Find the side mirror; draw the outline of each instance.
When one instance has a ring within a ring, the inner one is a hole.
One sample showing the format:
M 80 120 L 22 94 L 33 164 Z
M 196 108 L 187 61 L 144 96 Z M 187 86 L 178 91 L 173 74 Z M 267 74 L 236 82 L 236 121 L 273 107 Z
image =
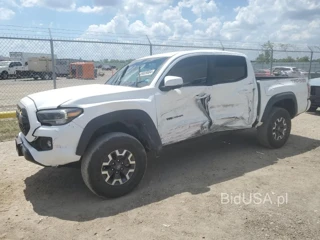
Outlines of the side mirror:
M 183 84 L 183 79 L 181 77 L 175 76 L 166 76 L 164 79 L 164 87 L 163 85 L 162 90 L 169 90 L 177 88 L 182 86 Z

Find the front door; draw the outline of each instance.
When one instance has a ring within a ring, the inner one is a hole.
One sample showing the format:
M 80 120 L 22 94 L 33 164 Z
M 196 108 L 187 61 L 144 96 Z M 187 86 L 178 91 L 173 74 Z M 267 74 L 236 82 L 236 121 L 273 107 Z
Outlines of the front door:
M 207 76 L 207 56 L 191 56 L 179 60 L 169 71 L 165 76 L 178 76 L 183 78 L 184 84 L 182 87 L 168 91 L 160 91 L 156 96 L 158 129 L 163 145 L 184 140 L 193 137 L 204 134 L 206 128 L 210 125 L 209 120 L 208 111 L 205 110 L 204 103 L 204 96 L 208 95 Z M 163 80 L 160 85 L 161 86 L 163 84 Z

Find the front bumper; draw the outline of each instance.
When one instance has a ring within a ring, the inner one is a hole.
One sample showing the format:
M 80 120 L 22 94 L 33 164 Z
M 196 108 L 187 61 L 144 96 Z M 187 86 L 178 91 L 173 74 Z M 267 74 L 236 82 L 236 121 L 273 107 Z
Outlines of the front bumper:
M 15 140 L 16 150 L 18 154 L 18 156 L 24 156 L 26 160 L 30 161 L 31 162 L 42 166 L 45 166 L 35 161 L 33 157 L 28 148 L 24 145 L 19 136 L 20 135 L 18 135 Z
M 20 156 L 24 156 L 26 160 L 30 161 L 37 164 L 44 166 L 51 166 L 53 167 L 65 165 L 75 162 L 79 161 L 81 157 L 75 154 L 76 149 L 82 130 L 80 127 L 73 123 L 68 124 L 63 126 L 57 127 L 42 126 L 35 130 L 33 135 L 36 139 L 39 137 L 48 137 L 52 139 L 52 150 L 38 150 L 32 146 L 33 141 L 29 142 L 25 136 L 20 132 L 17 137 L 15 142 L 18 155 Z

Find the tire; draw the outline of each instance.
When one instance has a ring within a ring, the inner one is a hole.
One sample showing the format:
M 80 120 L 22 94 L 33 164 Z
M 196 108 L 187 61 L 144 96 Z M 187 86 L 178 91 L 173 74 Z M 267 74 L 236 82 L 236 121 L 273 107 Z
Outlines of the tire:
M 44 73 L 41 75 L 41 79 L 44 80 L 49 80 L 50 79 L 50 75 L 48 73 Z
M 291 117 L 288 111 L 285 109 L 277 107 L 274 107 L 271 111 L 268 117 L 262 126 L 258 127 L 257 132 L 258 140 L 262 146 L 270 148 L 279 148 L 283 146 L 287 141 L 290 135 L 291 129 Z
M 1 79 L 5 80 L 8 79 L 9 75 L 8 72 L 5 71 L 1 73 Z
M 316 112 L 318 107 L 311 106 L 308 110 L 307 112 Z
M 122 196 L 130 192 L 139 184 L 143 177 L 146 169 L 147 162 L 147 158 L 145 150 L 142 144 L 135 137 L 124 133 L 116 132 L 101 136 L 90 145 L 83 156 L 81 164 L 81 169 L 82 177 L 87 187 L 95 194 L 101 197 L 110 198 L 114 198 Z M 133 157 L 129 157 L 131 153 Z M 123 166 L 125 168 L 119 168 Z M 121 177 L 121 183 L 119 180 Z

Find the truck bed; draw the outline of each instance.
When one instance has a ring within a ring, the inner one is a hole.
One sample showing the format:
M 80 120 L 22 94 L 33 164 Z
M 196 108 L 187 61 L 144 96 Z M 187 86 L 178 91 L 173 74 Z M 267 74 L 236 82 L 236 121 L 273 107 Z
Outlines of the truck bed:
M 262 119 L 262 116 L 264 112 L 270 99 L 276 96 L 280 98 L 282 94 L 289 94 L 293 95 L 296 99 L 297 106 L 297 115 L 301 113 L 306 111 L 308 107 L 308 100 L 306 96 L 308 96 L 308 79 L 301 77 L 257 77 L 256 79 L 257 81 L 259 98 L 258 109 L 258 119 L 259 123 Z

